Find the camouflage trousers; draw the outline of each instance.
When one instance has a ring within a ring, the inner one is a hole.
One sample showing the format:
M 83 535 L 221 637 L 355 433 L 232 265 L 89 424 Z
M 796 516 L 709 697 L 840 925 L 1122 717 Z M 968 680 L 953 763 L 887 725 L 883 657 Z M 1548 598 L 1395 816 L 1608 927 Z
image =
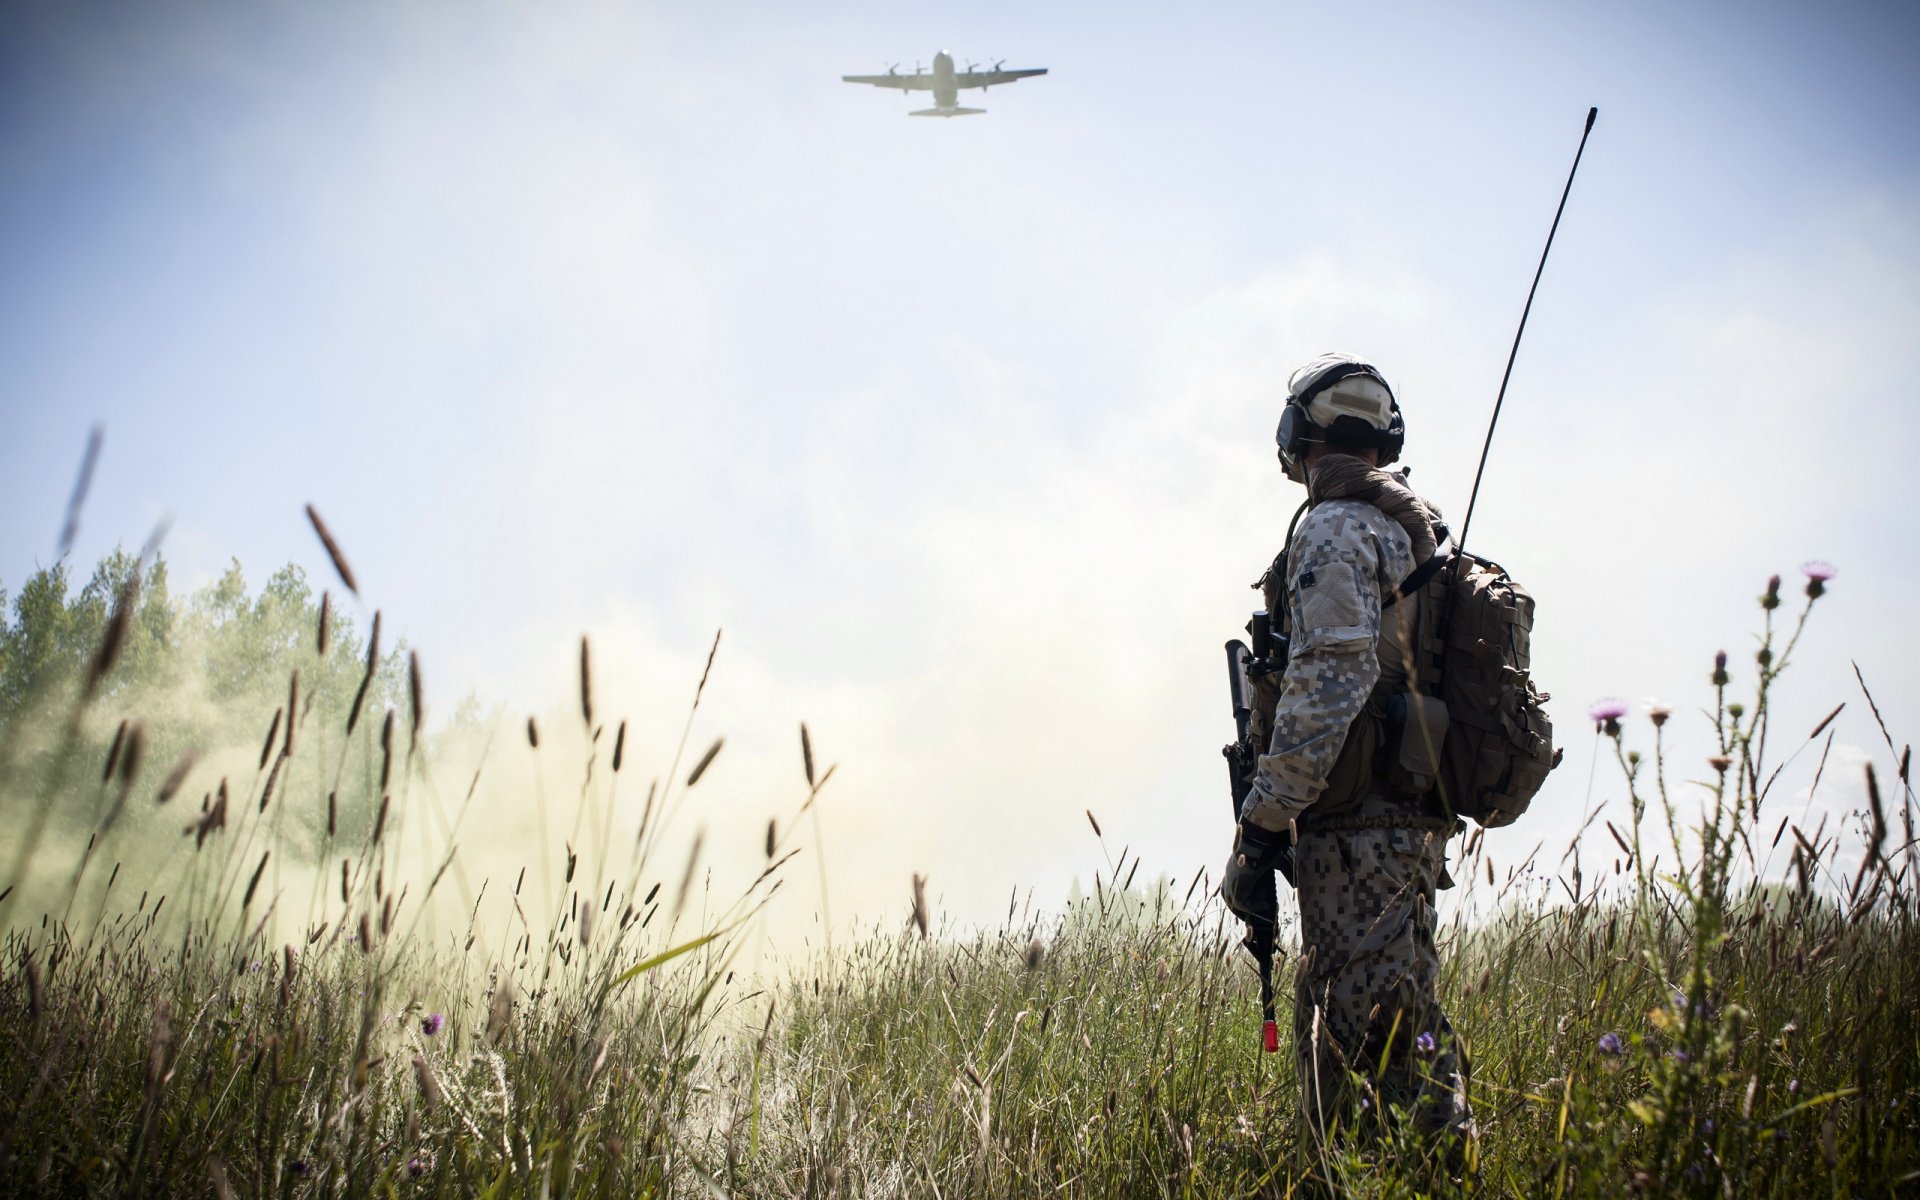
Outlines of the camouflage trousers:
M 1401 827 L 1301 831 L 1296 857 L 1302 948 L 1296 976 L 1294 1046 L 1307 1122 L 1319 1133 L 1393 1120 L 1397 1108 L 1423 1133 L 1473 1133 L 1467 1094 L 1469 1062 L 1436 996 L 1440 964 L 1435 942 L 1435 891 L 1444 868 L 1446 832 Z

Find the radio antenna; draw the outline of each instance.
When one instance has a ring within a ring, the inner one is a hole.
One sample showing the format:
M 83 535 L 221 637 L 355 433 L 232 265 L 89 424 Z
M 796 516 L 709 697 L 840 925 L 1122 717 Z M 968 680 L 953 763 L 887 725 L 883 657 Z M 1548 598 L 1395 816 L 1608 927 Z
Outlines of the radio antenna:
M 1520 344 L 1535 295 L 1588 138 L 1597 118 L 1597 107 L 1590 107 L 1581 139 L 1546 241 L 1509 354 L 1476 473 L 1468 507 L 1459 538 L 1455 540 L 1456 559 L 1464 553 L 1471 522 L 1493 437 Z

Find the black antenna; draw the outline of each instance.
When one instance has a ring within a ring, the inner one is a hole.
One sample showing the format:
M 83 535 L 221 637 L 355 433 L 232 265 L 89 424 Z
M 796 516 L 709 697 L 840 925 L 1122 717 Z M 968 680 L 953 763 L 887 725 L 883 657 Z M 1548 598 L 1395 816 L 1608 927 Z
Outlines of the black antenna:
M 1519 346 L 1537 289 L 1588 138 L 1597 117 L 1597 107 L 1591 107 L 1587 116 L 1583 133 L 1538 266 L 1527 299 L 1505 368 L 1477 470 L 1468 507 L 1459 538 L 1455 539 L 1455 573 L 1459 570 L 1458 561 L 1464 554 L 1467 536 L 1496 426 Z

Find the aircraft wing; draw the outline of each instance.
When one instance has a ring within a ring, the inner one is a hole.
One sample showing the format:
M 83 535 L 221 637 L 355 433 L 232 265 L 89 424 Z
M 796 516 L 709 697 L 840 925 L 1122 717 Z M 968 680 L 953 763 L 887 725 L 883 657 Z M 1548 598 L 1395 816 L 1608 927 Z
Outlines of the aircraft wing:
M 958 88 L 989 87 L 1014 82 L 1020 79 L 1047 74 L 1047 69 L 1043 68 L 1029 69 L 957 72 L 954 79 Z
M 891 73 L 876 75 L 845 75 L 841 78 L 846 82 L 907 90 L 932 90 L 934 83 L 934 76 L 930 74 L 916 74 L 910 75 Z

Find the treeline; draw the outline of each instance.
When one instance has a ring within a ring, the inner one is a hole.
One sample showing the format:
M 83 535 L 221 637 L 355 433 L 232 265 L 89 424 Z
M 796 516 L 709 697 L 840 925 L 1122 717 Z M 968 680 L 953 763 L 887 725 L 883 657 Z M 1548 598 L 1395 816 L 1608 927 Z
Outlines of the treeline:
M 368 668 L 368 644 L 338 600 L 315 592 L 300 565 L 282 566 L 253 594 L 237 560 L 213 583 L 183 596 L 174 593 L 164 559 L 147 562 L 118 550 L 99 562 L 77 592 L 65 560 L 35 571 L 14 594 L 0 583 L 0 771 L 9 808 L 28 796 L 58 831 L 83 831 L 127 778 L 123 753 L 138 727 L 140 751 L 133 795 L 151 799 L 171 767 L 190 754 L 201 761 L 256 749 L 265 760 L 270 728 L 282 740 L 288 723 L 332 753 L 317 757 L 336 770 L 354 768 L 345 734 L 347 715 Z M 368 681 L 361 720 L 379 723 L 387 706 L 404 708 L 407 685 L 406 647 L 387 639 Z M 192 811 L 171 815 L 150 803 L 127 804 L 124 819 L 178 826 Z M 128 610 L 110 671 L 96 674 L 117 604 Z M 218 778 L 203 768 L 191 777 L 185 798 L 196 808 Z M 233 791 L 246 795 L 249 779 L 234 778 Z M 295 822 L 312 832 L 313 819 Z

